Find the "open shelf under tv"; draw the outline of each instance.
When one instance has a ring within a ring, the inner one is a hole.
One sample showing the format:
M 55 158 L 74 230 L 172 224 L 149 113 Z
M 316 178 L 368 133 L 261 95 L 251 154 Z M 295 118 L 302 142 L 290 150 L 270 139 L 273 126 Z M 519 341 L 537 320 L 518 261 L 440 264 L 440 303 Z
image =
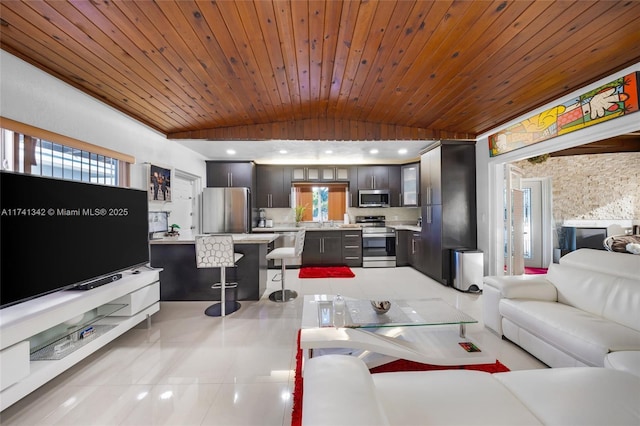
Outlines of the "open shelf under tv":
M 97 309 L 97 313 L 86 313 L 85 316 L 90 316 L 87 320 L 75 325 L 70 326 L 64 333 L 58 334 L 33 348 L 30 352 L 30 361 L 57 360 L 61 359 L 77 350 L 115 327 L 115 325 L 103 324 L 96 324 L 101 320 L 127 306 L 126 304 L 106 304 L 101 306 Z

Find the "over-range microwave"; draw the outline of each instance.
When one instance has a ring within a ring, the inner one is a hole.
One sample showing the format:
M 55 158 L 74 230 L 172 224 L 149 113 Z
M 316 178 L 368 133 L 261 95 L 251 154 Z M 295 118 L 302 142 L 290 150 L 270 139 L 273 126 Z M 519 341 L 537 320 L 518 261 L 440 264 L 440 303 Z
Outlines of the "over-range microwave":
M 390 207 L 390 197 L 389 190 L 358 190 L 359 207 Z

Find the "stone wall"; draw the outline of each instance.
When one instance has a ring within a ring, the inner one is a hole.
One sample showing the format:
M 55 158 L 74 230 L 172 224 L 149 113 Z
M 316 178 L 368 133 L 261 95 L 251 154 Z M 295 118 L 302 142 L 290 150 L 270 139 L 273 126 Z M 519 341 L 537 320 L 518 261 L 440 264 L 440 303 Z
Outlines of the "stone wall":
M 640 220 L 640 153 L 616 153 L 557 157 L 550 157 L 544 163 L 534 164 L 525 159 L 514 164 L 524 172 L 524 178 L 551 177 L 553 192 L 553 216 L 555 220 L 621 220 Z

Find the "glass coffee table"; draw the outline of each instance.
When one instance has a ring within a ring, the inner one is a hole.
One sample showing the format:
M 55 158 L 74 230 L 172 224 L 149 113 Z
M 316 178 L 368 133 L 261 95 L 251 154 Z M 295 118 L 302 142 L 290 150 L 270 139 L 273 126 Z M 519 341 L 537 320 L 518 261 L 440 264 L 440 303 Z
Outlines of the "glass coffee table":
M 377 314 L 368 300 L 345 298 L 344 327 L 334 327 L 333 295 L 306 295 L 304 300 L 301 329 L 301 347 L 309 358 L 320 353 L 325 353 L 340 349 L 349 349 L 351 354 L 362 357 L 370 368 L 388 362 L 393 359 L 404 359 L 417 362 L 438 365 L 464 365 L 494 363 L 496 359 L 466 335 L 466 324 L 478 323 L 475 319 L 440 299 L 391 300 L 391 308 L 385 314 Z

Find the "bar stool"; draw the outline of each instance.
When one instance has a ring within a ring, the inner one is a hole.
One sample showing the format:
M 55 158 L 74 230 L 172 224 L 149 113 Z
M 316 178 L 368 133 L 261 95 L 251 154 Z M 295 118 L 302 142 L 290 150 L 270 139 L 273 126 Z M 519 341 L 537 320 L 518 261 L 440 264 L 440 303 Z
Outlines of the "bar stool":
M 283 247 L 277 248 L 267 254 L 266 258 L 269 260 L 281 260 L 281 290 L 276 290 L 269 295 L 269 300 L 276 302 L 285 302 L 293 300 L 298 296 L 296 291 L 285 289 L 285 280 L 286 264 L 285 260 L 295 258 L 301 256 L 303 250 L 306 230 L 302 229 L 297 232 L 294 247 Z
M 210 306 L 205 311 L 205 315 L 212 316 L 224 316 L 232 313 L 238 310 L 241 306 L 237 299 L 237 283 L 226 283 L 226 268 L 235 266 L 236 262 L 240 260 L 244 255 L 239 253 L 234 253 L 234 248 L 232 235 L 213 235 L 197 236 L 195 240 L 196 262 L 197 268 L 215 268 L 219 267 L 221 272 L 221 282 L 211 285 L 213 289 L 220 287 L 221 291 L 221 302 Z M 232 300 L 227 301 L 225 290 L 233 287 L 235 295 Z

